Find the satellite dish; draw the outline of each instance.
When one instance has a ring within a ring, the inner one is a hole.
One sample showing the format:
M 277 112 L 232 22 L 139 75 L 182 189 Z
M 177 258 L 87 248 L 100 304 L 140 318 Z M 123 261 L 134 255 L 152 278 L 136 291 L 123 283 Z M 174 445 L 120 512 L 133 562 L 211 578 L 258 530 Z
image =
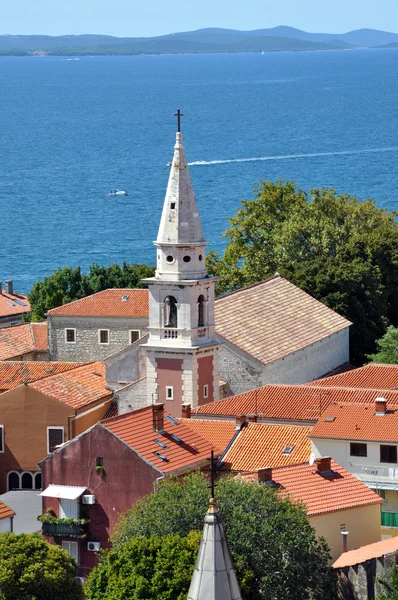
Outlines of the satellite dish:
M 311 453 L 309 459 L 309 465 L 313 465 L 316 457 L 314 453 Z

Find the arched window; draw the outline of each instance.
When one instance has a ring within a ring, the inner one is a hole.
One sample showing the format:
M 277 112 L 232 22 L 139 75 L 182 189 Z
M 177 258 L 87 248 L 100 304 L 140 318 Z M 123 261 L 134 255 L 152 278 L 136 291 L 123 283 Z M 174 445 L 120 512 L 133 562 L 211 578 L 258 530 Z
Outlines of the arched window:
M 164 327 L 177 328 L 177 301 L 175 297 L 171 296 L 167 296 L 164 301 Z
M 20 477 L 19 473 L 15 472 L 10 472 L 8 475 L 8 491 L 11 491 L 16 489 L 20 489 Z
M 205 323 L 205 300 L 203 295 L 199 295 L 197 303 L 198 307 L 198 327 L 203 327 Z
M 27 472 L 26 472 L 22 474 L 22 489 L 33 489 L 33 478 L 31 473 Z
M 41 472 L 37 472 L 34 478 L 35 490 L 41 490 L 42 488 L 42 476 Z

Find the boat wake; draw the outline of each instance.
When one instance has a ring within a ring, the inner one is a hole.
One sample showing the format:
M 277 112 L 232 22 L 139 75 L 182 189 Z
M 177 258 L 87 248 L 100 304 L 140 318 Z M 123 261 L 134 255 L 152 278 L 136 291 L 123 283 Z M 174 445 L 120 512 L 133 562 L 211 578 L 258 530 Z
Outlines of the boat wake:
M 225 159 L 209 161 L 196 161 L 188 163 L 189 166 L 201 166 L 232 163 L 251 162 L 266 161 L 283 160 L 334 156 L 342 156 L 346 155 L 348 156 L 372 153 L 393 152 L 398 151 L 398 146 L 392 146 L 394 147 L 377 148 L 341 151 L 300 154 L 280 155 L 257 157 L 247 158 Z

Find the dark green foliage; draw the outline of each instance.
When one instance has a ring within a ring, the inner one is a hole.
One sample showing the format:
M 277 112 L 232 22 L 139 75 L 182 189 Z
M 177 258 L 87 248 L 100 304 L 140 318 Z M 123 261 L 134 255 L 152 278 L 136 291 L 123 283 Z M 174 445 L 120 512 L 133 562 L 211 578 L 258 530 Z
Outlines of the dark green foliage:
M 398 364 L 398 328 L 392 327 L 394 326 L 389 326 L 385 334 L 382 338 L 377 341 L 377 346 L 378 352 L 372 355 L 367 356 L 372 362 L 379 363 L 394 364 Z
M 155 267 L 139 264 L 128 264 L 124 261 L 122 265 L 114 264 L 107 267 L 93 263 L 90 267 L 88 274 L 82 274 L 80 267 L 74 268 L 65 266 L 56 270 L 49 276 L 44 278 L 44 282 L 36 281 L 29 295 L 29 299 L 32 309 L 31 320 L 40 321 L 44 319 L 47 311 L 51 309 L 100 291 L 110 288 L 141 288 L 145 286 L 140 282 L 144 278 L 154 276 Z
M 382 593 L 377 596 L 377 600 L 398 600 L 398 570 L 396 565 L 393 565 L 390 576 L 389 578 L 381 578 L 379 581 L 379 589 Z
M 315 189 L 307 194 L 291 182 L 261 182 L 256 189 L 255 200 L 242 201 L 242 207 L 230 221 L 231 225 L 224 235 L 230 240 L 222 259 L 214 253 L 209 253 L 208 266 L 210 273 L 222 276 L 217 293 L 225 293 L 264 280 L 277 272 L 290 281 L 351 321 L 354 325 L 351 329 L 351 343 L 352 361 L 358 364 L 362 363 L 366 355 L 375 350 L 375 340 L 382 336 L 388 324 L 398 325 L 398 306 L 396 299 L 398 288 L 398 234 L 397 213 L 379 208 L 371 200 L 361 201 L 348 195 L 336 194 L 335 190 Z
M 36 534 L 23 534 L 17 535 L 10 533 L 2 533 L 0 537 L 0 600 L 83 600 L 83 593 L 80 584 L 76 582 L 75 577 L 76 566 L 74 560 L 61 547 L 49 544 L 40 536 Z
M 217 504 L 224 521 L 227 539 L 234 561 L 243 596 L 247 600 L 331 600 L 335 598 L 335 573 L 328 566 L 329 553 L 324 540 L 317 540 L 308 520 L 303 506 L 293 503 L 286 497 L 268 486 L 247 483 L 225 478 L 217 484 Z M 209 497 L 208 482 L 200 473 L 193 473 L 180 480 L 170 480 L 162 483 L 157 492 L 142 499 L 122 517 L 112 537 L 115 553 L 124 552 L 124 548 L 131 538 L 137 536 L 165 536 L 174 534 L 184 538 L 192 529 L 202 531 L 204 516 L 208 508 Z
M 177 535 L 143 537 L 133 537 L 129 539 L 121 546 L 103 554 L 99 565 L 90 575 L 85 586 L 85 592 L 90 600 L 186 600 L 188 590 L 200 542 L 200 533 L 193 531 L 183 538 Z

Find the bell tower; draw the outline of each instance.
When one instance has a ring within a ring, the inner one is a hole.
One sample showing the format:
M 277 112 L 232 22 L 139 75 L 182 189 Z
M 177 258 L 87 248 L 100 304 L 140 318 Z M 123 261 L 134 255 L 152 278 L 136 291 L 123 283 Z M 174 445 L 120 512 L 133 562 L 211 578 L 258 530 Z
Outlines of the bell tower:
M 205 261 L 206 244 L 185 156 L 180 125 L 181 111 L 177 110 L 178 124 L 174 154 L 157 239 L 154 243 L 157 250 L 157 267 L 155 277 L 144 280 L 149 289 L 149 340 L 144 346 L 147 357 L 147 403 L 161 402 L 172 415 L 181 416 L 181 405 L 188 403 L 193 407 L 219 399 L 218 351 L 219 345 L 215 337 L 214 314 L 215 278 L 207 276 Z

